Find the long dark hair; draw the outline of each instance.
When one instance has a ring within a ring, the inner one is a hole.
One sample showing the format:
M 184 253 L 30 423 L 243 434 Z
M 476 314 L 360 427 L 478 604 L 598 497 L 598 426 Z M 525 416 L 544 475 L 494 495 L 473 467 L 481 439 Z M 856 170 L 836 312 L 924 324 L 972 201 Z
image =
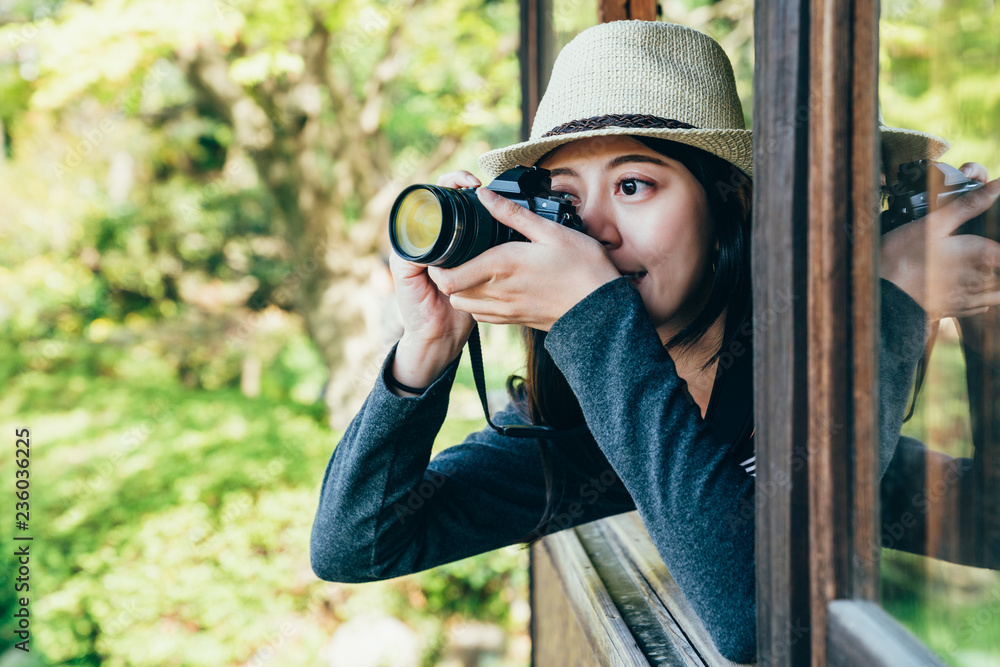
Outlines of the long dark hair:
M 705 364 L 706 369 L 728 347 L 751 312 L 750 254 L 752 181 L 746 174 L 725 160 L 698 148 L 662 139 L 636 136 L 637 140 L 654 150 L 683 164 L 694 176 L 705 191 L 709 215 L 714 223 L 718 246 L 713 284 L 706 303 L 698 315 L 664 345 L 666 349 L 683 349 L 699 341 L 725 311 L 726 315 L 725 334 L 716 352 Z M 526 350 L 526 375 L 522 377 L 512 375 L 506 382 L 511 401 L 521 407 L 532 423 L 566 429 L 583 425 L 584 419 L 581 408 L 566 380 L 544 347 L 546 332 L 522 327 Z M 560 503 L 565 490 L 565 470 L 555 470 L 553 449 L 566 449 L 567 443 L 557 440 L 540 440 L 539 445 L 546 490 L 546 504 L 541 519 L 534 529 L 518 540 L 529 546 L 551 532 L 555 509 Z M 607 462 L 593 438 L 588 436 L 569 456 L 559 457 L 567 461 L 579 461 L 586 465 L 608 468 Z

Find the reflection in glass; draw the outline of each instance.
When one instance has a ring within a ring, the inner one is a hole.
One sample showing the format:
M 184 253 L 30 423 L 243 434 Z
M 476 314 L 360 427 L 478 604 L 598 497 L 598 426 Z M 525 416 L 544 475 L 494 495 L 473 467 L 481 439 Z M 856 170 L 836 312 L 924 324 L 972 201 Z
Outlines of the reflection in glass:
M 1000 665 L 1000 326 L 1000 307 L 973 313 L 972 308 L 1000 287 L 1000 260 L 989 253 L 1000 246 L 975 239 L 983 255 L 964 254 L 966 261 L 955 263 L 955 253 L 964 252 L 954 237 L 969 231 L 1000 240 L 1000 205 L 994 205 L 984 228 L 934 235 L 943 224 L 956 228 L 943 212 L 924 219 L 920 240 L 927 269 L 923 289 L 914 298 L 930 313 L 931 339 L 916 375 L 918 395 L 882 487 L 883 516 L 882 598 L 884 607 L 938 654 L 948 665 Z M 891 0 L 883 2 L 880 29 L 880 101 L 887 124 L 931 133 L 948 139 L 952 147 L 940 160 L 957 168 L 971 161 L 982 166 L 964 169 L 966 179 L 985 180 L 983 172 L 1000 177 L 1000 13 L 993 2 L 962 0 L 929 3 Z M 890 186 L 895 179 L 895 169 L 887 166 Z M 948 185 L 931 186 L 932 197 Z M 936 316 L 958 313 L 958 319 Z

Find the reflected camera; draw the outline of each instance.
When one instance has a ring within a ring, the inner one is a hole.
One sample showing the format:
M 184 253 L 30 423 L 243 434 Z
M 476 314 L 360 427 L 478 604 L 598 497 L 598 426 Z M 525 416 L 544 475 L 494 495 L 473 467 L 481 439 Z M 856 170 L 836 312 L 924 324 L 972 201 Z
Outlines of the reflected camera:
M 393 204 L 389 218 L 389 234 L 393 250 L 401 257 L 411 262 L 448 268 L 458 266 L 492 247 L 511 241 L 528 241 L 525 237 L 497 221 L 478 200 L 475 188 L 456 189 L 418 183 L 403 190 Z M 552 192 L 549 171 L 538 167 L 517 166 L 502 173 L 487 186 L 492 191 L 547 219 L 580 231 L 583 224 L 566 196 Z
M 969 179 L 959 170 L 949 165 L 924 159 L 900 164 L 897 181 L 888 191 L 888 207 L 880 216 L 881 230 L 884 234 L 904 224 L 919 219 L 932 210 L 939 208 L 956 197 L 983 186 L 980 182 Z M 1000 240 L 998 225 L 1000 221 L 1000 200 L 986 212 L 968 221 L 954 231 L 952 235 L 972 234 Z

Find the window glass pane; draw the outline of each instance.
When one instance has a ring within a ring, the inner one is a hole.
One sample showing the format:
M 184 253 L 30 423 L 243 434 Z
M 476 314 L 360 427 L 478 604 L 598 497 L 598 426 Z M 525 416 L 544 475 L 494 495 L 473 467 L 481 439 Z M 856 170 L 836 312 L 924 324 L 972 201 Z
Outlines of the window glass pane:
M 570 41 L 580 32 L 598 22 L 598 0 L 553 0 L 552 5 L 553 30 L 555 34 L 557 52 Z
M 980 165 L 964 172 L 940 172 L 940 165 L 898 165 L 920 157 L 935 157 L 935 144 L 901 132 L 883 132 L 883 156 L 890 186 L 896 187 L 888 201 L 894 230 L 883 236 L 882 275 L 902 290 L 883 286 L 883 392 L 883 408 L 909 412 L 912 399 L 906 394 L 915 376 L 919 389 L 913 412 L 903 425 L 901 438 L 882 483 L 883 518 L 882 598 L 884 607 L 950 665 L 1000 665 L 1000 456 L 1000 306 L 976 313 L 973 308 L 997 302 L 994 294 L 1000 287 L 1000 244 L 977 237 L 956 238 L 966 232 L 998 239 L 1000 207 L 994 200 L 977 227 L 954 228 L 976 215 L 947 206 L 951 191 L 974 186 L 977 179 L 1000 176 L 1000 12 L 993 1 L 958 0 L 918 3 L 908 0 L 884 0 L 880 26 L 880 104 L 886 125 L 930 133 L 948 140 L 952 147 L 938 159 L 956 169 L 969 161 Z M 931 355 L 926 366 L 920 360 L 920 339 L 914 335 L 912 306 L 902 292 L 916 300 L 930 316 Z M 909 222 L 923 212 L 917 196 L 928 190 L 931 213 Z

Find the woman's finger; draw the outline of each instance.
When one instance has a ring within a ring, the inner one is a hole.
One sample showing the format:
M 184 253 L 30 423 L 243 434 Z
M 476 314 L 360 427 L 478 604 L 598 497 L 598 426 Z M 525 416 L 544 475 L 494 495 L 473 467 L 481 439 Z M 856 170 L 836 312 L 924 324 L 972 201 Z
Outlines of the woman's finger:
M 403 259 L 393 252 L 389 257 L 389 266 L 391 275 L 396 279 L 401 281 L 407 279 L 412 278 L 422 273 L 426 267 L 408 261 Z
M 989 290 L 976 290 L 972 291 L 961 289 L 952 290 L 939 306 L 931 309 L 939 311 L 937 317 L 961 317 L 970 312 L 1000 305 L 1000 289 L 994 288 Z
M 438 179 L 436 185 L 442 187 L 459 188 L 478 187 L 482 185 L 480 180 L 470 172 L 463 170 L 456 170 L 442 175 Z
M 962 318 L 966 318 L 978 315 L 984 314 L 990 309 L 987 307 L 979 308 L 954 314 L 953 317 Z
M 480 201 L 494 217 L 500 222 L 534 242 L 552 238 L 553 229 L 561 227 L 558 223 L 542 218 L 511 200 L 501 196 L 486 188 L 480 188 L 477 192 Z
M 969 179 L 978 181 L 984 184 L 988 182 L 988 171 L 986 167 L 980 163 L 968 162 L 962 165 L 959 169 Z
M 507 253 L 499 253 L 488 251 L 456 267 L 445 269 L 429 266 L 428 273 L 431 279 L 442 293 L 449 296 L 467 292 L 490 282 L 498 281 L 510 276 L 514 268 L 509 262 L 499 261 L 503 258 L 495 256 L 499 254 L 506 257 Z
M 502 304 L 496 303 L 484 298 L 474 298 L 456 294 L 449 297 L 451 304 L 454 309 L 472 314 L 474 317 L 483 316 L 488 316 L 501 319 L 504 315 Z
M 469 313 L 476 321 L 497 324 L 520 324 L 547 331 L 551 324 L 542 311 L 531 307 L 522 301 L 498 299 L 477 296 L 473 297 L 467 297 L 461 294 L 449 296 L 450 303 L 455 310 Z
M 953 200 L 927 216 L 928 232 L 932 238 L 943 238 L 948 236 L 963 224 L 989 209 L 1000 194 L 1000 179 L 997 179 L 982 187 L 967 193 Z

